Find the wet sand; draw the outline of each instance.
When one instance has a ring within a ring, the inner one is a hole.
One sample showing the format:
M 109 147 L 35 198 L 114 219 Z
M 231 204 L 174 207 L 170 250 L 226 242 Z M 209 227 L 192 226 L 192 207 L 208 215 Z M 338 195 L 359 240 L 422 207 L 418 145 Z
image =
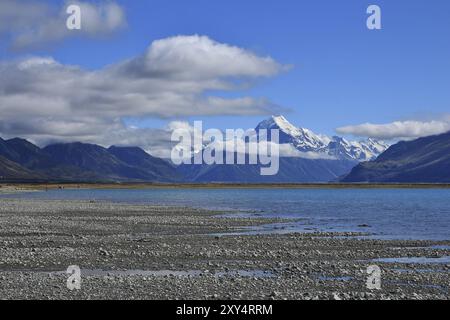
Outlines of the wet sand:
M 0 199 L 0 299 L 265 299 L 449 299 L 450 275 L 450 242 L 365 240 L 354 238 L 357 234 L 328 233 L 244 236 L 223 234 L 232 233 L 253 226 L 284 221 L 252 218 L 224 218 L 217 216 L 224 213 L 185 208 L 126 205 L 101 202 Z M 367 267 L 375 264 L 382 268 L 382 290 L 369 290 L 366 285 Z M 81 289 L 70 291 L 65 284 L 69 276 L 65 272 L 70 265 L 79 265 L 82 271 Z M 382 258 L 410 258 L 401 260 L 373 261 Z M 432 258 L 415 260 L 414 257 Z

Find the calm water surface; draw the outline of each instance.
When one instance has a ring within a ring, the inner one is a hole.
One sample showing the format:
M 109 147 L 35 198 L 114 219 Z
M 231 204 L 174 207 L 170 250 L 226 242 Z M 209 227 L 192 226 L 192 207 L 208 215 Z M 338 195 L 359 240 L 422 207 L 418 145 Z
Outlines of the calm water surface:
M 450 189 L 445 189 L 147 189 L 143 190 L 57 190 L 45 192 L 37 192 L 4 196 L 8 197 L 34 199 L 59 199 L 98 200 L 140 204 L 186 206 L 224 210 L 238 210 L 240 215 L 264 217 L 279 217 L 297 219 L 292 222 L 266 226 L 247 231 L 252 233 L 278 232 L 282 233 L 298 231 L 304 232 L 325 231 L 351 231 L 372 233 L 373 237 L 385 239 L 409 239 L 450 240 Z

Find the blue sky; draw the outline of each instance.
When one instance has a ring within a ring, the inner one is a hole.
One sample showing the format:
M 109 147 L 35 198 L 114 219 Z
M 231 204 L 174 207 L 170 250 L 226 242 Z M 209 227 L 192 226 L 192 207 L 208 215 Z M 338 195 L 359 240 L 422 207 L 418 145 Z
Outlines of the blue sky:
M 292 65 L 291 69 L 275 76 L 257 80 L 251 89 L 217 94 L 229 97 L 250 96 L 267 98 L 282 107 L 291 109 L 284 115 L 294 124 L 309 128 L 319 133 L 335 134 L 335 128 L 366 123 L 382 124 L 405 120 L 425 121 L 447 115 L 450 109 L 450 2 L 443 0 L 386 1 L 376 0 L 371 1 L 351 0 L 342 1 L 320 0 L 313 1 L 283 0 L 210 1 L 204 0 L 118 1 L 126 13 L 127 26 L 116 34 L 101 38 L 72 38 L 37 49 L 14 52 L 8 49 L 7 40 L 0 47 L 0 60 L 8 60 L 27 55 L 50 56 L 61 63 L 81 66 L 87 69 L 96 70 L 138 55 L 145 51 L 152 41 L 178 35 L 204 35 L 216 41 L 247 49 L 260 56 L 269 56 L 281 64 Z M 206 126 L 220 128 L 253 127 L 266 116 L 189 116 L 188 120 L 204 120 Z M 380 5 L 382 12 L 382 30 L 367 30 L 366 25 L 366 9 L 371 4 Z M 160 127 L 172 119 L 151 118 L 143 120 L 135 119 L 128 122 L 138 126 Z M 46 1 L 53 5 L 63 5 L 64 1 Z

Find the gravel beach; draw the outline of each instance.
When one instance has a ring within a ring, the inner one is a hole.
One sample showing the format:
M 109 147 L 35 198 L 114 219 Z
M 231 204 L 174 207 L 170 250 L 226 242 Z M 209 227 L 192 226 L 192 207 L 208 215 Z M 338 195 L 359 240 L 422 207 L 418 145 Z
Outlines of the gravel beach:
M 0 299 L 254 299 L 258 300 L 287 299 L 450 299 L 450 242 L 383 240 L 358 239 L 357 234 L 330 233 L 254 235 L 226 235 L 249 227 L 284 221 L 273 219 L 220 217 L 222 213 L 189 208 L 161 207 L 82 201 L 56 201 L 0 199 Z M 368 276 L 367 267 L 377 264 L 381 269 L 381 290 L 369 290 L 366 284 Z M 81 289 L 72 291 L 67 288 L 67 268 L 74 265 L 81 267 Z M 388 258 L 403 258 L 403 260 L 377 260 Z

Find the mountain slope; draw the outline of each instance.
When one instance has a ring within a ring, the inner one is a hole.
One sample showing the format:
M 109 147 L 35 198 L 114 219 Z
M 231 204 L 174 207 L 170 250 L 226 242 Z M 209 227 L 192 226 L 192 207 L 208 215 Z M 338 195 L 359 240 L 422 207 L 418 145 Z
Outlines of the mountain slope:
M 12 181 L 16 180 L 20 181 L 35 180 L 43 180 L 44 177 L 25 168 L 16 163 L 9 160 L 2 156 L 0 156 L 0 182 L 3 180 Z
M 183 175 L 186 182 L 202 182 L 245 183 L 302 183 L 325 182 L 335 181 L 340 177 L 348 173 L 357 163 L 356 161 L 342 160 L 331 160 L 319 159 L 313 160 L 309 159 L 285 157 L 281 157 L 279 165 L 279 173 L 273 176 L 261 176 L 261 165 L 204 165 L 182 165 L 177 168 L 178 172 Z
M 161 181 L 168 180 L 180 180 L 181 176 L 176 172 L 176 168 L 171 164 L 169 162 L 159 158 L 154 157 L 147 153 L 143 149 L 136 147 L 121 147 L 113 146 L 108 149 L 108 152 L 123 162 L 133 167 L 137 167 L 146 171 L 148 175 L 155 177 L 152 179 Z
M 3 155 L 10 160 L 30 169 L 33 169 L 38 163 L 47 162 L 53 162 L 49 155 L 44 152 L 37 146 L 24 139 L 15 138 L 6 141 L 5 143 L 10 151 L 10 155 Z
M 401 142 L 392 146 L 374 161 L 360 164 L 351 171 L 352 172 L 341 181 L 346 182 L 388 182 L 411 183 L 446 183 L 450 182 L 450 132 L 442 135 L 421 138 L 413 141 Z
M 56 144 L 45 147 L 43 151 L 51 157 L 53 163 L 42 162 L 38 164 L 36 169 L 43 171 L 55 178 L 74 179 L 81 177 L 82 179 L 93 180 L 105 178 L 110 179 L 119 178 L 120 174 L 116 173 L 122 169 L 119 160 L 109 154 L 105 148 L 95 145 L 79 143 L 70 143 L 66 144 Z
M 43 151 L 51 157 L 57 164 L 55 167 L 52 163 L 50 166 L 46 163 L 40 164 L 37 169 L 42 170 L 51 176 L 55 176 L 67 179 L 76 179 L 81 175 L 83 179 L 94 180 L 136 181 L 153 181 L 168 180 L 162 174 L 157 174 L 147 168 L 138 166 L 137 164 L 128 164 L 111 153 L 107 149 L 97 145 L 80 143 L 69 143 L 67 144 L 56 144 L 45 147 Z
M 0 156 L 2 156 L 7 159 L 11 161 L 14 161 L 14 159 L 18 159 L 19 157 L 19 155 L 8 145 L 7 141 L 6 141 L 1 138 L 0 139 Z
M 177 175 L 175 168 L 165 160 L 153 157 L 140 148 L 134 147 L 125 148 L 117 147 L 112 147 L 108 149 L 93 144 L 75 143 L 58 144 L 50 145 L 42 149 L 26 140 L 17 138 L 6 141 L 0 138 L 0 155 L 2 159 L 2 173 L 10 178 L 16 177 L 22 179 L 26 177 L 54 180 L 77 181 L 143 181 L 148 182 L 153 181 L 158 182 L 173 181 L 182 179 Z

